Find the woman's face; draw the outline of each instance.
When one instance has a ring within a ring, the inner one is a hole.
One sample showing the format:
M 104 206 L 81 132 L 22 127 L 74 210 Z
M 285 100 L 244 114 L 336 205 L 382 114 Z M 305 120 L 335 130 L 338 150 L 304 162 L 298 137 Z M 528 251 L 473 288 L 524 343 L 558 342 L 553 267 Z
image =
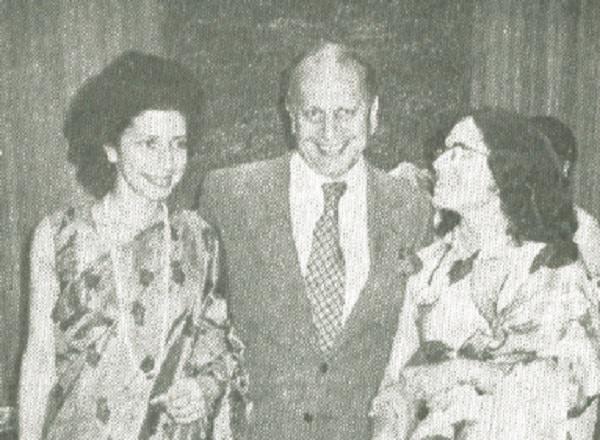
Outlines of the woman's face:
M 445 150 L 435 161 L 433 165 L 436 173 L 436 182 L 434 188 L 433 202 L 436 207 L 450 209 L 460 213 L 483 206 L 490 202 L 497 194 L 495 182 L 488 165 L 488 160 L 489 151 L 484 142 L 483 136 L 472 117 L 467 117 L 455 125 L 445 140 Z
M 146 110 L 133 119 L 131 125 L 125 129 L 121 137 L 118 149 L 110 146 L 105 147 L 109 160 L 117 164 L 118 172 L 118 179 L 117 186 L 125 184 L 138 194 L 149 200 L 158 201 L 165 200 L 182 177 L 187 163 L 187 136 L 186 120 L 180 112 L 172 110 Z

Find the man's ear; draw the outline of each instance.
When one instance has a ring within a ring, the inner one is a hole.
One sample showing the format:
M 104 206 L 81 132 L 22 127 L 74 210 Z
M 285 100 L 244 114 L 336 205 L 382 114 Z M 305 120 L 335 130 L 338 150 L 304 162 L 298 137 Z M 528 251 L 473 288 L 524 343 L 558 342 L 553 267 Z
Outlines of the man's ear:
M 292 105 L 290 105 L 289 101 L 286 97 L 285 104 L 285 109 L 288 115 L 290 122 L 290 129 L 293 135 L 296 133 L 296 123 L 294 113 L 292 109 Z
M 563 162 L 563 174 L 566 179 L 569 180 L 571 176 L 572 167 L 573 163 L 571 161 L 567 160 Z
M 117 163 L 118 161 L 118 153 L 115 147 L 109 144 L 105 144 L 103 147 L 104 150 L 108 160 L 111 163 Z
M 375 96 L 371 104 L 369 114 L 369 119 L 370 135 L 373 135 L 377 129 L 378 123 L 379 104 L 379 100 L 378 96 Z

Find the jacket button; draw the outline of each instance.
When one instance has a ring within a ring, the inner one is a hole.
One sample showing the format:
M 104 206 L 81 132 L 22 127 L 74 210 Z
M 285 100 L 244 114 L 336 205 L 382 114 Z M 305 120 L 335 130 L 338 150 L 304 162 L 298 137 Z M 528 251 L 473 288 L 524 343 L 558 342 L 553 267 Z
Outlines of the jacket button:
M 324 374 L 327 373 L 329 367 L 327 362 L 322 362 L 319 367 L 319 371 Z
M 312 422 L 314 418 L 313 415 L 307 412 L 305 414 L 304 412 L 303 418 L 305 422 L 310 423 Z

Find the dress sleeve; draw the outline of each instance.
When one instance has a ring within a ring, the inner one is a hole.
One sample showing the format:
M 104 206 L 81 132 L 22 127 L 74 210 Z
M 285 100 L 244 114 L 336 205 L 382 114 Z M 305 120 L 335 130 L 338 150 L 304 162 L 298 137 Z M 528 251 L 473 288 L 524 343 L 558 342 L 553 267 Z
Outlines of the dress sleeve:
M 600 357 L 599 353 L 600 345 L 600 318 L 597 305 L 590 300 L 594 290 L 588 281 L 581 279 L 578 283 L 568 282 L 561 286 L 563 296 L 571 298 L 569 302 L 570 316 L 561 329 L 560 337 L 556 349 L 559 360 L 571 375 L 571 380 L 575 387 L 571 407 L 574 409 L 586 404 L 587 400 L 600 394 Z
M 432 289 L 429 282 L 429 278 L 443 256 L 445 247 L 443 243 L 438 242 L 418 252 L 417 255 L 423 266 L 420 271 L 412 275 L 407 281 L 403 305 L 400 313 L 397 330 L 393 340 L 391 352 L 381 385 L 380 392 L 387 386 L 398 382 L 401 378 L 401 373 L 407 363 L 420 347 L 421 343 L 418 323 L 419 315 L 419 308 L 424 305 L 429 305 L 437 301 L 440 289 Z
M 419 347 L 419 335 L 416 321 L 417 317 L 417 306 L 415 302 L 414 291 L 414 279 L 410 279 L 408 283 L 403 306 L 400 315 L 397 330 L 395 334 L 389 359 L 384 375 L 380 389 L 384 388 L 389 385 L 399 381 L 401 372 L 405 365 L 413 354 Z
M 599 328 L 598 308 L 590 299 L 592 286 L 579 263 L 556 269 L 544 268 L 528 284 L 538 292 L 530 299 L 532 307 L 526 307 L 521 314 L 529 319 L 535 325 L 515 326 L 513 332 L 523 333 L 511 336 L 515 340 L 528 340 L 537 356 L 533 362 L 518 364 L 502 383 L 505 396 L 514 396 L 514 390 L 523 390 L 523 397 L 517 400 L 519 406 L 512 408 L 516 418 L 526 414 L 563 416 L 556 419 L 556 423 L 568 423 L 568 431 L 573 439 L 588 439 L 592 436 L 595 413 L 595 397 L 600 393 Z M 534 427 L 532 420 L 525 425 Z M 540 397 L 551 395 L 550 399 Z M 539 397 L 531 399 L 531 394 Z M 498 388 L 494 394 L 501 393 Z M 536 416 L 540 424 L 542 419 Z
M 522 308 L 527 312 L 520 314 L 530 317 L 536 325 L 528 332 L 526 328 L 520 329 L 525 332 L 521 337 L 528 338 L 539 347 L 535 350 L 538 357 L 557 360 L 560 371 L 567 372 L 572 388 L 569 392 L 570 407 L 574 408 L 580 405 L 587 399 L 600 394 L 600 360 L 599 353 L 600 317 L 595 297 L 595 291 L 581 264 L 576 263 L 557 269 L 544 268 L 528 285 L 536 291 L 530 299 L 531 306 Z M 517 335 L 512 338 L 518 340 Z
M 393 440 L 404 439 L 412 428 L 415 413 L 414 402 L 408 393 L 404 377 L 401 374 L 404 366 L 419 346 L 419 336 L 416 321 L 416 307 L 411 286 L 414 281 L 414 277 L 409 280 L 407 285 L 404 302 L 400 315 L 397 331 L 393 341 L 391 353 L 378 394 L 372 402 L 370 414 L 373 420 L 374 435 L 372 440 Z
M 593 286 L 580 263 L 574 263 L 557 269 L 543 268 L 533 276 L 528 277 L 528 281 L 522 286 L 517 297 L 525 300 L 514 302 L 519 305 L 513 308 L 511 313 L 507 314 L 506 329 L 509 335 L 506 343 L 499 351 L 510 353 L 519 349 L 536 353 L 538 358 L 553 359 L 557 362 L 560 371 L 566 372 L 576 389 L 569 392 L 571 400 L 579 395 L 579 400 L 590 398 L 600 393 L 600 368 L 599 351 L 600 318 Z
M 583 261 L 589 274 L 597 280 L 600 279 L 600 226 L 597 219 L 581 208 L 577 207 L 576 212 L 579 225 L 575 235 L 574 240 L 578 247 Z
M 204 249 L 207 253 L 205 289 L 201 313 L 196 319 L 196 337 L 191 357 L 186 367 L 186 374 L 195 376 L 206 393 L 207 401 L 213 409 L 213 435 L 215 439 L 235 439 L 243 437 L 245 432 L 250 404 L 247 398 L 248 386 L 248 378 L 244 366 L 244 345 L 237 335 L 229 320 L 227 302 L 217 289 L 219 272 L 219 246 L 217 236 L 207 224 L 202 232 Z
M 54 334 L 51 313 L 59 291 L 59 283 L 55 272 L 54 257 L 54 245 L 53 234 L 50 219 L 46 218 L 40 223 L 35 232 L 30 255 L 31 276 L 30 280 L 31 284 L 29 302 L 29 323 L 28 340 L 21 367 L 21 376 L 19 388 L 19 429 L 21 438 L 36 439 L 40 438 L 48 395 L 56 379 L 54 352 Z

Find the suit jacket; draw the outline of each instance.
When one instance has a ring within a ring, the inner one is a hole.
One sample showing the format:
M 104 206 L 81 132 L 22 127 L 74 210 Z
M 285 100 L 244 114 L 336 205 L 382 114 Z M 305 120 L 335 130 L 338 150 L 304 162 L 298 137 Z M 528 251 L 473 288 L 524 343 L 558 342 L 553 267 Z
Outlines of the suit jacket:
M 200 212 L 219 232 L 223 248 L 224 288 L 228 296 L 232 320 L 246 346 L 246 366 L 249 372 L 250 397 L 255 406 L 250 431 L 250 439 L 363 440 L 370 437 L 369 404 L 376 393 L 387 363 L 403 299 L 406 277 L 416 269 L 414 254 L 429 238 L 431 213 L 428 197 L 407 182 L 389 176 L 371 167 L 367 166 L 367 199 L 369 247 L 371 264 L 367 282 L 330 354 L 325 357 L 316 346 L 316 334 L 293 239 L 289 203 L 289 154 L 279 158 L 216 171 L 207 176 L 200 200 Z

